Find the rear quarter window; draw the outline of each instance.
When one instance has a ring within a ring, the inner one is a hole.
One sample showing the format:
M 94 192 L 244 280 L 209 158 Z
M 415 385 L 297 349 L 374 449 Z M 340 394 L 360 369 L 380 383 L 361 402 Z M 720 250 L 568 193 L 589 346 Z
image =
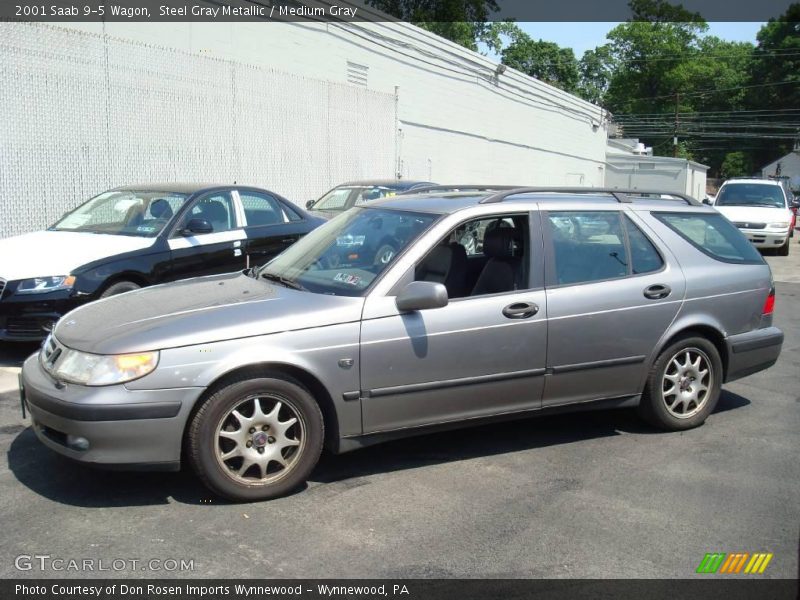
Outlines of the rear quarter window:
M 653 212 L 652 215 L 703 253 L 721 262 L 747 264 L 760 264 L 764 262 L 760 254 L 741 232 L 721 214 L 697 213 Z

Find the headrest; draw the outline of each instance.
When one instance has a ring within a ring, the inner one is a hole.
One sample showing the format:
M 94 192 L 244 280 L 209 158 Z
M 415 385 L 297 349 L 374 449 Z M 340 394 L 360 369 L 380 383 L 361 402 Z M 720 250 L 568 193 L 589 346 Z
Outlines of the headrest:
M 160 219 L 167 219 L 171 217 L 173 213 L 169 203 L 163 198 L 153 200 L 149 207 L 149 211 L 153 218 Z
M 520 256 L 522 252 L 522 241 L 519 229 L 508 227 L 499 227 L 486 231 L 483 246 L 483 251 L 486 256 L 496 258 L 510 258 Z
M 449 246 L 437 245 L 431 252 L 425 260 L 423 267 L 426 272 L 430 273 L 447 274 L 451 268 L 452 256 L 453 251 Z

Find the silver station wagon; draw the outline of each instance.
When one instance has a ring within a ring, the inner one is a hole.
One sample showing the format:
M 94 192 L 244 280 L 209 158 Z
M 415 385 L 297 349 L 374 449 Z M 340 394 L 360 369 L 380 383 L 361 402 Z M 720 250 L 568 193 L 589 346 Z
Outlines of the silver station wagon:
M 784 334 L 771 325 L 775 293 L 769 267 L 745 237 L 722 215 L 691 198 L 670 194 L 585 189 L 526 188 L 500 191 L 434 192 L 391 198 L 348 210 L 315 230 L 261 268 L 156 286 L 93 302 L 63 316 L 39 353 L 25 361 L 20 390 L 39 440 L 57 452 L 88 464 L 176 470 L 185 459 L 213 492 L 233 500 L 260 500 L 282 495 L 304 484 L 325 447 L 338 454 L 389 439 L 482 421 L 593 407 L 635 407 L 654 427 L 678 431 L 701 425 L 715 408 L 722 384 L 772 366 L 779 356 Z

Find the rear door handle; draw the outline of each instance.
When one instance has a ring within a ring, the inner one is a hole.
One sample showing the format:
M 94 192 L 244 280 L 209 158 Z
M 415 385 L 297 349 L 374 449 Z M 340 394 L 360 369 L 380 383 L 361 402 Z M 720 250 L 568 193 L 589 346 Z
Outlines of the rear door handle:
M 507 306 L 502 310 L 504 316 L 510 319 L 525 319 L 537 314 L 540 308 L 535 303 L 529 302 L 517 302 L 519 303 L 514 303 Z
M 654 284 L 644 289 L 643 293 L 646 298 L 651 299 L 661 299 L 666 297 L 670 295 L 671 291 L 670 287 L 664 284 Z

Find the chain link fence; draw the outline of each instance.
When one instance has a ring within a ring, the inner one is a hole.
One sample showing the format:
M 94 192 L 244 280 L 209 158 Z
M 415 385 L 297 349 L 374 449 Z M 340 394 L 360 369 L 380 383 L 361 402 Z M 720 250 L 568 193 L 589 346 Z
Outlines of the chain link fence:
M 396 163 L 396 98 L 392 95 L 151 45 L 39 24 L 0 23 L 0 238 L 46 227 L 79 203 L 113 186 L 141 183 L 175 181 L 252 184 L 268 188 L 301 205 L 344 180 L 371 177 L 393 177 Z

